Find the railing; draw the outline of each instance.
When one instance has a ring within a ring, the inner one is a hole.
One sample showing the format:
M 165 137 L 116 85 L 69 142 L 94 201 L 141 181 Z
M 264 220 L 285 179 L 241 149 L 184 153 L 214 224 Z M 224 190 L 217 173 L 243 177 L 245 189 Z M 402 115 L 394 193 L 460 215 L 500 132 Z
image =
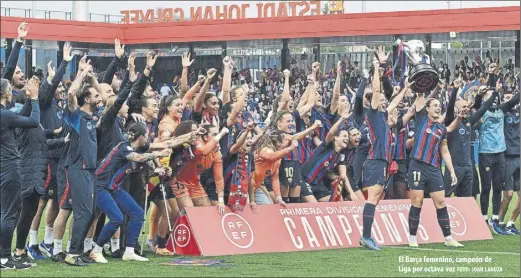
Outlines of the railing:
M 73 20 L 72 12 L 41 10 L 23 9 L 17 8 L 1 7 L 0 14 L 1 16 L 12 17 L 32 18 L 49 19 L 69 20 Z M 123 16 L 119 15 L 99 14 L 89 13 L 88 20 L 92 22 L 99 22 L 120 24 Z

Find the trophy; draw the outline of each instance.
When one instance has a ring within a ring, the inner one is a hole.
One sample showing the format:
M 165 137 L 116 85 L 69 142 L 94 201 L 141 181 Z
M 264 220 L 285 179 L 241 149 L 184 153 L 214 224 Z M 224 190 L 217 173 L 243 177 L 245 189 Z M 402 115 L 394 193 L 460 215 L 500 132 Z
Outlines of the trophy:
M 430 66 L 430 57 L 425 54 L 425 46 L 423 42 L 419 40 L 410 40 L 404 44 L 404 50 L 406 54 L 412 62 L 413 66 L 410 68 L 409 73 L 408 81 L 410 83 L 414 82 L 411 87 L 413 91 L 421 93 L 427 93 L 433 90 L 437 85 L 439 80 L 439 76 L 437 71 Z M 398 45 L 400 42 L 398 40 Z

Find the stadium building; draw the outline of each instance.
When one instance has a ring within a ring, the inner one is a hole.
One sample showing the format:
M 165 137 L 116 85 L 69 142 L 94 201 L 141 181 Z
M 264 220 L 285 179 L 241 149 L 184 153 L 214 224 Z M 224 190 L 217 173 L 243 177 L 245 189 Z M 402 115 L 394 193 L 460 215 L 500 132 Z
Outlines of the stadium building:
M 313 12 L 313 1 L 309 1 L 311 13 L 304 16 L 280 15 L 280 9 L 276 6 L 269 16 L 265 15 L 257 18 L 232 18 L 232 7 L 228 7 L 230 15 L 223 16 L 214 11 L 215 15 L 207 18 L 204 9 L 184 13 L 184 19 L 171 15 L 178 9 L 159 9 L 143 11 L 122 11 L 122 15 L 102 15 L 89 13 L 85 6 L 87 1 L 74 1 L 74 12 L 62 12 L 7 8 L 1 7 L 1 61 L 5 64 L 11 50 L 17 27 L 21 21 L 28 21 L 31 29 L 28 39 L 19 59 L 20 67 L 29 75 L 32 68 L 40 69 L 46 75 L 46 61 L 59 61 L 64 43 L 70 41 L 76 54 L 87 54 L 95 68 L 106 68 L 113 54 L 113 38 L 120 38 L 127 50 L 138 52 L 137 66 L 144 67 L 144 54 L 151 49 L 165 57 L 158 60 L 154 78 L 157 83 L 168 83 L 181 71 L 181 54 L 189 50 L 197 59 L 193 66 L 195 70 L 213 67 L 219 69 L 222 65 L 222 56 L 232 56 L 238 69 L 248 68 L 256 80 L 257 72 L 265 68 L 290 68 L 294 65 L 304 69 L 314 61 L 321 61 L 324 71 L 329 71 L 337 60 L 357 61 L 360 68 L 369 68 L 372 58 L 371 48 L 377 45 L 386 45 L 390 50 L 396 40 L 420 39 L 426 43 L 426 51 L 435 63 L 446 62 L 451 69 L 466 56 L 472 61 L 476 56 L 484 57 L 488 54 L 503 61 L 513 59 L 519 68 L 519 6 L 505 7 L 370 13 L 344 13 L 341 1 L 328 1 L 328 11 Z M 65 78 L 76 71 L 79 57 L 77 55 Z M 196 21 L 188 16 L 199 16 Z M 254 2 L 250 8 L 256 9 Z

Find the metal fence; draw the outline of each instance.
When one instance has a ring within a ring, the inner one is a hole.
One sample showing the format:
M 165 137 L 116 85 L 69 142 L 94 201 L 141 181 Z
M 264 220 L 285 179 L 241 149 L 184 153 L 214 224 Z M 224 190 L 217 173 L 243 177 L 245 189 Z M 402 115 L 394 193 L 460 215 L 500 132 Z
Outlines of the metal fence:
M 15 8 L 1 7 L 0 12 L 1 16 L 13 17 L 32 18 L 49 19 L 68 20 L 72 20 L 72 12 L 55 11 L 45 10 L 39 10 L 25 9 Z M 89 21 L 94 22 L 99 22 L 119 24 L 122 23 L 121 20 L 124 16 L 119 15 L 99 14 L 89 13 Z

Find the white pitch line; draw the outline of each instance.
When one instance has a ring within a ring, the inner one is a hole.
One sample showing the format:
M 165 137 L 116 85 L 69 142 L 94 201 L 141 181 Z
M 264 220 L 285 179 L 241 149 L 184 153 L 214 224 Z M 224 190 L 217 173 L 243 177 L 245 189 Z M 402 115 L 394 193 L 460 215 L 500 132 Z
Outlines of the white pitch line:
M 445 252 L 464 253 L 477 253 L 486 254 L 507 255 L 515 255 L 519 256 L 520 254 L 521 253 L 507 252 L 498 252 L 478 251 L 463 250 L 459 250 L 449 249 L 451 250 L 445 249 L 435 249 L 427 248 L 407 247 L 386 246 L 385 248 L 404 249 L 416 250 L 435 251 Z

